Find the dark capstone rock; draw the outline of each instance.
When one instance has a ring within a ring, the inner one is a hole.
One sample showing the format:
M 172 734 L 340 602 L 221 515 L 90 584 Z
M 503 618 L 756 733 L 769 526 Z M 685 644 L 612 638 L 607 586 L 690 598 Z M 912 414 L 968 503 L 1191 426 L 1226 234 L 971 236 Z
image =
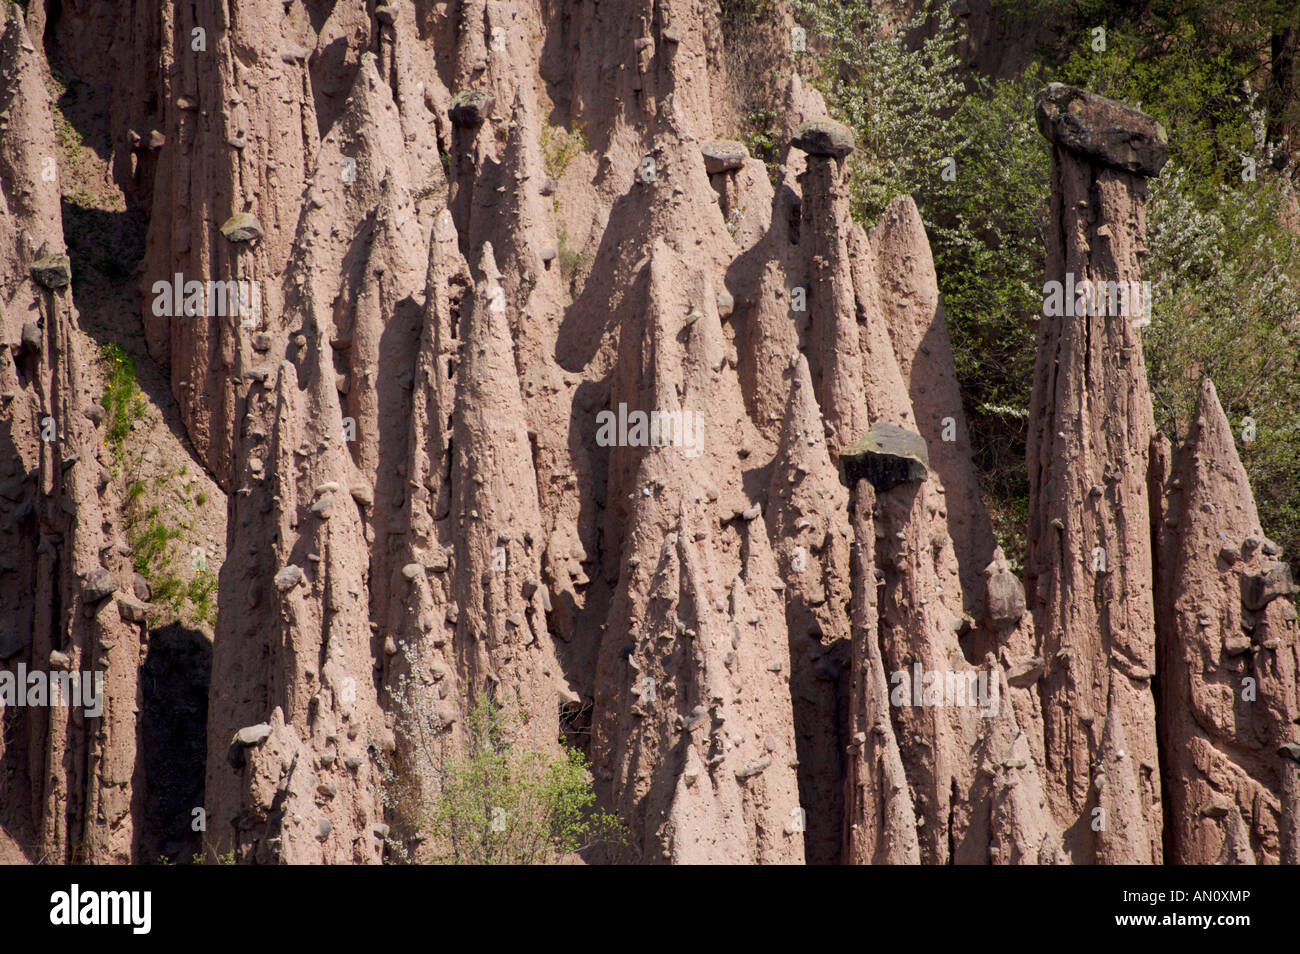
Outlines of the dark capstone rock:
M 709 175 L 740 170 L 749 155 L 745 145 L 738 141 L 714 139 L 702 142 L 700 147 L 704 160 L 706 171 Z
M 454 125 L 469 128 L 476 127 L 484 121 L 494 106 L 494 97 L 489 93 L 478 90 L 463 90 L 454 96 L 449 112 L 449 116 Z
M 241 745 L 248 746 L 259 744 L 271 735 L 271 727 L 267 722 L 242 728 L 235 734 L 234 741 Z
M 245 749 L 262 744 L 271 734 L 271 727 L 268 722 L 242 728 L 236 732 L 228 750 L 228 762 L 236 769 L 242 768 L 246 764 Z
M 249 242 L 260 238 L 265 234 L 258 219 L 251 212 L 241 212 L 232 216 L 223 223 L 220 228 L 221 233 L 232 243 Z
M 88 573 L 83 584 L 83 598 L 88 603 L 96 603 L 113 594 L 118 589 L 118 582 L 111 572 L 101 566 Z
M 376 19 L 381 23 L 392 26 L 397 18 L 398 13 L 397 8 L 386 4 L 382 4 L 376 7 L 375 12 Z
M 45 255 L 33 263 L 30 270 L 33 278 L 37 283 L 48 289 L 55 290 L 63 288 L 69 285 L 71 280 L 70 261 L 66 254 Z
M 1167 134 L 1154 118 L 1138 110 L 1079 88 L 1054 83 L 1041 90 L 1036 99 L 1036 117 L 1039 130 L 1046 139 L 1068 150 L 1105 165 L 1143 176 L 1157 175 L 1168 158 Z
M 43 349 L 42 337 L 39 326 L 35 323 L 29 322 L 22 326 L 20 342 L 24 352 L 32 354 L 40 354 Z
M 884 492 L 902 483 L 924 481 L 928 474 L 928 454 L 924 439 L 917 434 L 891 423 L 877 421 L 866 435 L 840 454 L 839 466 L 841 481 L 852 490 L 860 479 L 867 479 L 878 492 Z
M 808 121 L 797 127 L 791 144 L 811 155 L 843 159 L 855 149 L 852 131 L 845 125 L 829 119 Z
M 1263 608 L 1274 598 L 1291 596 L 1295 589 L 1292 580 L 1289 566 L 1282 562 L 1275 562 L 1265 566 L 1261 572 L 1243 577 L 1241 582 L 1242 590 L 1242 601 L 1247 610 L 1258 610 Z

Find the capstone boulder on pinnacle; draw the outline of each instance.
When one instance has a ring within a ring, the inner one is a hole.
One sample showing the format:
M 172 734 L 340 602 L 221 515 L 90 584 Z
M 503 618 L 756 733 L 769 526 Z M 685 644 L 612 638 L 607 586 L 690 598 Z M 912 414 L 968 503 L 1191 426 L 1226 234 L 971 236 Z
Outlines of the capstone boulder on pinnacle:
M 928 454 L 924 440 L 920 435 L 892 423 L 879 421 L 870 428 L 866 435 L 842 452 L 839 459 L 841 481 L 851 489 L 862 479 L 868 480 L 877 492 L 884 492 L 902 483 L 925 481 L 929 471 Z

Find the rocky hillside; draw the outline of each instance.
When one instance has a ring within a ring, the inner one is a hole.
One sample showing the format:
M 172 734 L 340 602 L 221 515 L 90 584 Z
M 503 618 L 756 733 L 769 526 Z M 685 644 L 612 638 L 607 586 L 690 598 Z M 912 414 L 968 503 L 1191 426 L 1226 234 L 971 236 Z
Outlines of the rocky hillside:
M 980 495 L 928 239 L 913 200 L 900 196 L 869 232 L 850 218 L 846 173 L 854 138 L 796 72 L 781 90 L 782 162 L 771 169 L 738 142 L 733 54 L 716 5 L 695 0 L 369 0 L 34 2 L 7 7 L 0 55 L 0 673 L 76 673 L 103 683 L 102 712 L 0 696 L 0 861 L 141 863 L 201 857 L 252 863 L 377 863 L 420 851 L 409 813 L 390 795 L 395 772 L 426 802 L 439 797 L 419 761 L 463 745 L 468 700 L 483 691 L 523 712 L 529 745 L 552 754 L 571 744 L 589 757 L 597 800 L 627 827 L 627 849 L 586 859 L 671 863 L 1294 863 L 1300 860 L 1300 754 L 1295 587 L 1277 546 L 1264 536 L 1227 419 L 1206 380 L 1192 434 L 1177 448 L 1155 431 L 1136 313 L 1074 308 L 1040 321 L 1029 449 L 1030 516 L 1023 583 L 998 548 Z M 1054 85 L 1036 103 L 1053 173 L 1048 283 L 1125 291 L 1142 282 L 1147 181 L 1166 161 L 1165 131 L 1136 109 Z M 214 573 L 210 615 L 200 586 L 168 608 L 143 560 L 138 495 L 165 492 L 123 463 L 156 417 L 155 463 L 194 472 L 176 519 L 192 518 L 195 579 Z M 121 339 L 136 360 L 148 411 L 122 428 L 108 346 Z

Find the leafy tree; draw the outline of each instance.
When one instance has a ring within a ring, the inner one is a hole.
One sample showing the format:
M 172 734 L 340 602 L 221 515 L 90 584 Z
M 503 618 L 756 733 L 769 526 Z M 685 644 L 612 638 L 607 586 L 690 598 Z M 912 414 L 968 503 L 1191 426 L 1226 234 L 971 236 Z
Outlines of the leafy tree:
M 1169 129 L 1170 161 L 1160 176 L 1152 180 L 1144 277 L 1153 283 L 1152 325 L 1144 331 L 1144 348 L 1158 427 L 1177 441 L 1187 432 L 1202 377 L 1211 377 L 1233 426 L 1266 532 L 1282 543 L 1294 562 L 1300 557 L 1300 504 L 1292 491 L 1300 481 L 1300 352 L 1300 238 L 1297 234 L 1294 144 L 1286 141 L 1297 110 L 1293 90 L 1294 62 L 1276 55 L 1273 44 L 1300 20 L 1300 6 L 1238 0 L 1212 5 L 1193 0 L 1176 4 L 1160 1 L 1144 11 L 1103 3 L 1096 22 L 1108 22 L 1106 51 L 1075 43 L 1059 60 L 1059 79 L 1141 107 Z
M 512 735 L 522 724 L 518 716 L 482 695 L 476 697 L 465 721 L 466 753 L 449 758 L 444 768 L 441 791 L 428 816 L 427 828 L 439 861 L 462 864 L 526 864 L 553 863 L 561 857 L 599 841 L 620 840 L 622 827 L 615 816 L 603 811 L 592 811 L 595 800 L 588 763 L 579 751 L 567 748 L 561 757 L 517 745 Z
M 524 743 L 521 739 L 526 724 L 518 710 L 499 704 L 485 694 L 475 694 L 463 721 L 463 744 L 453 748 L 431 706 L 431 693 L 413 693 L 410 678 L 399 682 L 398 711 L 402 716 L 406 766 L 385 765 L 386 796 L 390 809 L 413 827 L 424 846 L 421 857 L 447 864 L 550 864 L 591 846 L 626 844 L 626 829 L 614 814 L 596 808 L 589 765 L 580 751 L 564 747 L 560 755 Z
M 960 35 L 948 3 L 925 4 L 909 21 L 891 22 L 881 7 L 866 0 L 803 0 L 798 7 L 820 54 L 818 82 L 833 112 L 853 128 L 858 145 L 849 165 L 854 214 L 869 226 L 898 194 L 914 196 L 930 238 L 969 424 L 999 541 L 1014 564 L 1022 551 L 1027 504 L 1024 447 L 1045 253 L 1049 153 L 1033 121 L 1033 97 L 1044 83 L 1036 72 L 1015 79 L 995 80 L 963 74 L 954 51 Z
M 958 130 L 947 118 L 963 91 L 953 47 L 958 33 L 948 5 L 924 5 L 912 19 L 895 25 L 882 5 L 856 0 L 842 4 L 823 0 L 798 0 L 796 8 L 821 54 L 819 83 L 831 108 L 856 132 L 857 148 L 851 168 L 850 189 L 858 216 L 873 222 L 892 199 L 939 178 L 941 165 L 953 154 L 961 138 Z M 908 32 L 922 30 L 931 9 L 935 18 L 932 34 L 923 38 L 915 50 L 904 40 Z
M 1260 504 L 1264 530 L 1300 556 L 1300 503 L 1290 491 L 1300 482 L 1300 375 L 1297 367 L 1300 261 L 1291 132 L 1296 113 L 1294 46 L 1300 6 L 1269 0 L 1157 0 L 1137 5 L 1110 0 L 998 0 L 997 9 L 1008 20 L 1045 26 L 1052 39 L 1022 76 L 998 79 L 976 75 L 955 60 L 959 30 L 945 1 L 927 4 L 910 20 L 893 21 L 872 0 L 802 0 L 797 6 L 818 56 L 819 83 L 832 110 L 855 129 L 860 149 L 850 161 L 855 213 L 868 225 L 895 194 L 914 195 L 930 237 L 976 454 L 1000 542 L 1014 562 L 1021 547 L 1025 487 L 1022 460 L 1044 265 L 1049 155 L 1033 120 L 1033 95 L 1049 81 L 1067 82 L 1141 107 L 1170 131 L 1170 160 L 1163 174 L 1152 181 L 1145 277 L 1153 283 L 1153 314 L 1143 342 L 1159 427 L 1175 438 L 1185 434 L 1201 376 L 1210 375 L 1240 436 L 1253 433 L 1238 445 Z M 1092 27 L 1106 29 L 1105 49 L 1094 49 Z

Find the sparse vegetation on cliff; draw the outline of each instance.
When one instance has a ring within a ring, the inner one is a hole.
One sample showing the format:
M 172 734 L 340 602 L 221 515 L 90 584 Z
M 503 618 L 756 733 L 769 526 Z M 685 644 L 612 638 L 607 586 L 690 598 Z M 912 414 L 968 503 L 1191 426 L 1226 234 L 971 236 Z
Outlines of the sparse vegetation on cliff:
M 105 387 L 101 401 L 106 413 L 105 430 L 105 441 L 110 448 L 116 461 L 121 462 L 125 452 L 125 441 L 135 423 L 143 418 L 145 413 L 145 402 L 139 391 L 134 361 L 118 344 L 111 343 L 103 346 L 100 351 L 101 364 Z
M 254 17 L 250 0 L 159 6 L 127 0 L 121 14 L 104 4 L 44 4 L 0 24 L 0 187 L 7 341 L 0 362 L 0 663 L 105 676 L 103 713 L 84 720 L 2 702 L 0 859 L 128 864 L 157 859 L 305 866 L 394 863 L 914 864 L 1211 863 L 1218 859 L 1300 863 L 1296 591 L 1277 542 L 1296 483 L 1295 261 L 1284 92 L 1267 83 L 1295 51 L 1271 3 L 1225 2 L 1243 26 L 1228 26 L 1207 1 L 998 3 L 1027 17 L 1020 33 L 995 20 L 988 1 L 664 0 L 628 18 L 605 4 L 359 4 Z M 1157 287 L 1154 324 L 1044 309 L 1042 291 L 1082 272 L 1104 287 Z M 155 283 L 265 289 L 253 310 L 153 308 Z M 1255 473 L 1267 534 L 1239 458 Z M 1181 445 L 1153 441 L 1158 417 Z
M 543 128 L 540 139 L 544 165 L 548 176 L 558 181 L 563 175 L 574 158 L 588 147 L 582 124 L 578 123 L 571 132 L 561 127 L 547 126 Z

